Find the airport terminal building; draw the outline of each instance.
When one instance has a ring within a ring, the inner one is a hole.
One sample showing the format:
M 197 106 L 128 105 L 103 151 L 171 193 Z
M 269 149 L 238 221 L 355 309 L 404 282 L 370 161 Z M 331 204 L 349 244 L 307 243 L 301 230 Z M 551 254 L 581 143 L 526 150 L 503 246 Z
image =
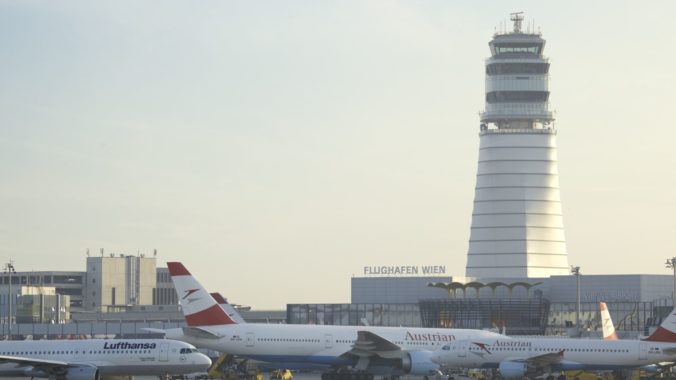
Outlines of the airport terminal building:
M 572 275 L 541 278 L 522 278 L 476 279 L 464 277 L 413 277 L 375 276 L 353 277 L 351 283 L 351 304 L 291 304 L 287 306 L 287 323 L 297 323 L 353 325 L 362 323 L 372 325 L 399 326 L 445 327 L 493 329 L 513 335 L 571 334 L 577 319 L 577 277 Z M 599 301 L 607 303 L 620 336 L 633 337 L 647 334 L 650 328 L 657 326 L 672 309 L 673 275 L 581 275 L 580 280 L 580 334 L 596 335 L 600 333 Z

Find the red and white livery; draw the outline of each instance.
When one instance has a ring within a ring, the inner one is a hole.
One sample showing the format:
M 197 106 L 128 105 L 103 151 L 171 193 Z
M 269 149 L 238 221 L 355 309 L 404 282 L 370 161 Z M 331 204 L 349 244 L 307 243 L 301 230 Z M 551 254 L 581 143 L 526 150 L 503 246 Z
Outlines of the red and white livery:
M 413 374 L 424 375 L 437 373 L 439 365 L 431 361 L 432 352 L 443 345 L 458 339 L 481 338 L 498 338 L 504 336 L 492 332 L 477 330 L 398 327 L 269 324 L 239 323 L 235 315 L 229 315 L 187 270 L 180 262 L 169 262 L 168 267 L 182 307 L 188 327 L 164 331 L 167 337 L 188 342 L 196 346 L 270 363 L 279 368 L 304 368 L 349 369 L 351 373 L 360 372 L 370 379 L 374 374 L 393 375 Z

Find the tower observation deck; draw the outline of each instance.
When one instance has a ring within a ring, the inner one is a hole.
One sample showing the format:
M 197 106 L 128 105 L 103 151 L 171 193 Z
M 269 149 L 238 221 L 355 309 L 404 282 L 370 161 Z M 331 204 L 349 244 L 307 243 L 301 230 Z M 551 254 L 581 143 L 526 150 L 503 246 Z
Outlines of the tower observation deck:
M 497 33 L 489 43 L 491 57 L 486 60 L 485 109 L 481 114 L 479 159 L 466 272 L 466 276 L 483 278 L 508 277 L 544 277 L 569 274 L 559 189 L 556 138 L 553 115 L 549 107 L 549 61 L 543 54 L 545 42 L 538 33 L 522 32 L 522 13 L 514 13 L 511 18 L 514 23 L 513 32 Z

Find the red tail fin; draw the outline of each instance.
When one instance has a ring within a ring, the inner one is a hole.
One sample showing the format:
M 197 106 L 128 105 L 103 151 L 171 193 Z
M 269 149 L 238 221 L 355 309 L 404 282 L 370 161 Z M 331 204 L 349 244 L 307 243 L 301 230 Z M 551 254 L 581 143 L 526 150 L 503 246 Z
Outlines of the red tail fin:
M 669 342 L 676 342 L 676 309 L 674 309 L 664 320 L 660 326 L 649 337 L 645 339 L 646 341 Z
M 236 323 L 216 302 L 206 290 L 188 271 L 181 263 L 175 262 L 168 262 L 167 264 L 182 307 L 186 322 L 190 326 L 207 326 L 231 324 Z

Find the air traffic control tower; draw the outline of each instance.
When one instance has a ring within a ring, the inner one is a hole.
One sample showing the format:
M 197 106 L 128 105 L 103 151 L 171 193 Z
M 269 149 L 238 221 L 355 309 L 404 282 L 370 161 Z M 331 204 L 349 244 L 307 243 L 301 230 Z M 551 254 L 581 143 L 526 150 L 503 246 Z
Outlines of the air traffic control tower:
M 492 278 L 548 277 L 552 275 L 565 275 L 569 272 L 561 206 L 558 175 L 556 133 L 552 112 L 549 108 L 549 61 L 543 54 L 545 42 L 539 33 L 522 31 L 522 13 L 516 13 L 512 15 L 513 31 L 495 34 L 490 43 L 491 57 L 486 60 L 485 111 L 481 113 L 479 159 L 466 272 L 467 277 Z

